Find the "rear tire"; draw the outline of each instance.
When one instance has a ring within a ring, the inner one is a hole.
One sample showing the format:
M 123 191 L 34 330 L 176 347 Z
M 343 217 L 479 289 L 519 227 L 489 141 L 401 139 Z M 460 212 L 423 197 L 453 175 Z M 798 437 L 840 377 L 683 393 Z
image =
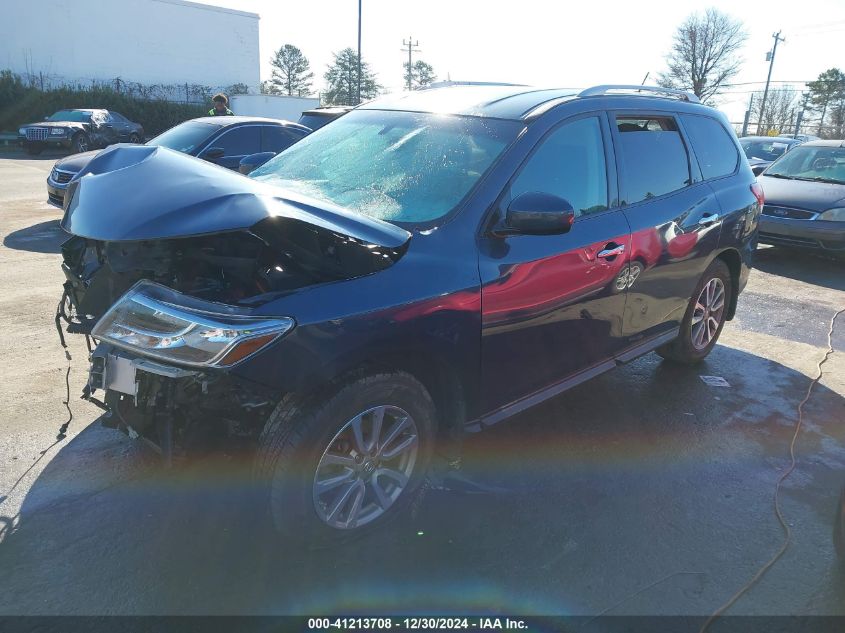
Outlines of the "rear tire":
M 44 149 L 44 145 L 41 143 L 34 142 L 32 143 L 27 143 L 25 147 L 27 154 L 36 156 L 41 154 Z
M 140 144 L 141 142 L 140 136 L 138 134 L 132 133 L 129 138 L 129 142 L 133 144 Z
M 434 404 L 425 388 L 409 374 L 398 372 L 352 376 L 338 385 L 328 397 L 322 397 L 305 406 L 300 406 L 288 399 L 282 401 L 270 416 L 261 435 L 254 471 L 277 531 L 289 541 L 315 544 L 329 544 L 357 537 L 386 523 L 400 514 L 418 495 L 431 461 L 436 427 Z M 403 444 L 409 444 L 399 456 L 389 456 Z M 402 429 L 391 439 L 392 431 Z
M 666 360 L 686 364 L 694 364 L 700 362 L 711 352 L 719 337 L 726 321 L 728 310 L 732 300 L 733 287 L 730 271 L 724 261 L 717 259 L 712 262 L 699 281 L 692 295 L 677 338 L 657 349 L 657 353 Z

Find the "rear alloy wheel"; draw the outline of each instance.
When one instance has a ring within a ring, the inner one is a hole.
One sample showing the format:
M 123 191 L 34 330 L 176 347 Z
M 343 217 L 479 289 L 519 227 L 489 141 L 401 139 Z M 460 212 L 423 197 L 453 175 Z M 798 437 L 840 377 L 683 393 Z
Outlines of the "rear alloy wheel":
M 714 276 L 701 291 L 695 305 L 691 322 L 691 341 L 696 350 L 704 350 L 716 336 L 722 324 L 724 315 L 726 294 L 724 284 L 720 278 Z
M 294 542 L 329 543 L 356 537 L 398 516 L 416 497 L 425 478 L 433 450 L 435 433 L 435 407 L 426 389 L 411 375 L 401 372 L 354 375 L 308 404 L 286 399 L 279 404 L 267 422 L 261 436 L 255 463 L 255 476 L 267 500 L 276 530 Z
M 83 133 L 80 132 L 75 135 L 72 140 L 72 148 L 74 153 L 80 153 L 88 151 L 89 147 L 89 142 L 87 136 Z
M 129 138 L 129 142 L 133 144 L 140 144 L 141 142 L 140 136 L 138 134 L 132 133 Z
M 673 341 L 659 348 L 657 352 L 665 359 L 687 364 L 694 364 L 704 359 L 713 349 L 725 324 L 733 290 L 730 272 L 726 264 L 721 259 L 715 259 L 710 265 L 696 286 L 681 325 L 678 337 Z

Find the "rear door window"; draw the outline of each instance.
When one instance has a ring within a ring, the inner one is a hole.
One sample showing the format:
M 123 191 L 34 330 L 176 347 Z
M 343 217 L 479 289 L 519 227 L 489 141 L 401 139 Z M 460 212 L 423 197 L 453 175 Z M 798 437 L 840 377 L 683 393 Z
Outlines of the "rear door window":
M 228 131 L 210 144 L 214 147 L 221 147 L 224 151 L 224 156 L 244 156 L 260 152 L 261 141 L 260 140 L 260 126 L 242 126 Z
M 726 129 L 715 119 L 706 116 L 688 115 L 681 115 L 682 122 L 690 140 L 704 178 L 709 179 L 732 174 L 736 169 L 739 159 L 739 155 L 734 142 Z
M 657 197 L 682 189 L 691 184 L 690 167 L 686 148 L 674 117 L 656 116 L 618 116 L 616 120 L 619 142 L 617 159 L 622 170 L 626 203 L 631 204 Z

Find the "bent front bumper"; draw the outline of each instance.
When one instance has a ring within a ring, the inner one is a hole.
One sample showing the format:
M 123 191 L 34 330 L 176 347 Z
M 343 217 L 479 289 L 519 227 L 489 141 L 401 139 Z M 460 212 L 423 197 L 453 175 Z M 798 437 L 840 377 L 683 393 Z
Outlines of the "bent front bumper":
M 788 246 L 821 251 L 838 252 L 845 253 L 845 223 L 841 222 L 818 220 L 802 220 L 761 215 L 759 221 L 759 242 L 779 246 Z
M 103 419 L 104 426 L 118 429 L 134 439 L 142 438 L 159 450 L 168 462 L 175 454 L 192 452 L 213 447 L 225 450 L 254 444 L 276 400 L 270 393 L 258 386 L 233 377 L 224 372 L 188 369 L 165 364 L 137 356 L 106 343 L 101 343 L 91 352 L 88 383 L 82 397 L 96 402 L 95 393 L 104 392 L 103 401 L 109 412 Z

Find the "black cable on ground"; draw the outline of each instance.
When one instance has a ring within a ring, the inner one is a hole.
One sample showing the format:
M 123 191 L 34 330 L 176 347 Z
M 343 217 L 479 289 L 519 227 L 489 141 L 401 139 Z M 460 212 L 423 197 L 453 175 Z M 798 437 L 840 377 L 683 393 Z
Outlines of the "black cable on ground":
M 747 583 L 742 587 L 724 604 L 715 611 L 705 622 L 699 632 L 705 633 L 709 626 L 756 584 L 783 555 L 791 543 L 792 534 L 791 529 L 784 519 L 780 506 L 780 492 L 782 484 L 792 473 L 796 467 L 795 446 L 803 424 L 803 413 L 804 407 L 809 400 L 815 386 L 823 376 L 823 371 L 822 367 L 834 351 L 832 340 L 835 324 L 838 317 L 845 312 L 845 307 L 835 312 L 830 322 L 827 337 L 828 348 L 817 364 L 817 375 L 811 380 L 804 397 L 797 406 L 797 419 L 789 446 L 790 465 L 781 475 L 776 484 L 773 501 L 775 514 L 784 534 L 784 540 L 782 546 L 769 561 L 765 563 Z

